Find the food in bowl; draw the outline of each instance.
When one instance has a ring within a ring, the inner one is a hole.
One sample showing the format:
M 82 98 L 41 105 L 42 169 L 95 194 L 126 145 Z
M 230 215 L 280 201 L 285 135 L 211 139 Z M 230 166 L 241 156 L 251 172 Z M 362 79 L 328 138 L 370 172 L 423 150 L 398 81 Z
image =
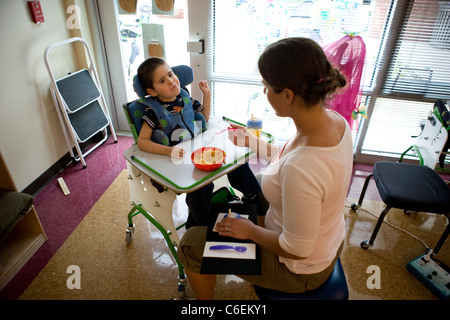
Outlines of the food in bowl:
M 207 171 L 211 171 L 219 168 L 225 163 L 226 153 L 222 149 L 213 147 L 206 147 L 195 150 L 191 155 L 191 159 L 195 167 L 201 170 Z

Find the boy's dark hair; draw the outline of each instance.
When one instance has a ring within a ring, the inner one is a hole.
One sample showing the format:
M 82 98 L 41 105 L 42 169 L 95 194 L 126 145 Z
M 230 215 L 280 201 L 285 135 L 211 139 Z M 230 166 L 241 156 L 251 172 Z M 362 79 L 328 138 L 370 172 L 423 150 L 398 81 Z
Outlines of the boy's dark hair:
M 287 38 L 279 41 L 268 46 L 259 58 L 258 65 L 260 73 L 263 78 L 275 92 L 279 93 L 286 88 L 291 90 L 296 94 L 303 98 L 308 105 L 314 105 L 320 102 L 325 103 L 328 98 L 339 88 L 345 87 L 346 83 L 345 77 L 335 68 L 329 62 L 323 50 L 314 40 L 299 37 L 297 38 Z
M 146 59 L 143 63 L 142 61 L 141 65 L 138 67 L 137 74 L 138 78 L 142 86 L 145 90 L 149 89 L 154 89 L 153 84 L 153 75 L 156 68 L 162 65 L 166 65 L 167 64 L 164 59 L 154 57 Z

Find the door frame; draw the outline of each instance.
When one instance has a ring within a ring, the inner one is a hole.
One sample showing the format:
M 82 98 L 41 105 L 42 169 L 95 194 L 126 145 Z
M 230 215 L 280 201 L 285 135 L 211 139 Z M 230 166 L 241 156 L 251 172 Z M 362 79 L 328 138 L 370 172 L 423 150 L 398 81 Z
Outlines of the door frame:
M 191 96 L 202 102 L 202 94 L 197 85 L 198 81 L 203 80 L 209 81 L 209 69 L 208 62 L 209 62 L 207 49 L 208 31 L 209 33 L 208 24 L 208 17 L 210 1 L 200 0 L 188 0 L 189 39 L 191 42 L 203 40 L 204 42 L 204 53 L 190 53 L 190 63 L 194 73 L 194 77 L 195 81 L 191 87 Z
M 117 131 L 130 132 L 128 122 L 122 109 L 123 104 L 129 102 L 127 96 L 125 76 L 122 60 L 122 55 L 119 26 L 117 16 L 118 9 L 116 0 L 96 0 L 98 18 L 102 35 L 105 54 L 105 64 L 111 87 L 110 97 L 113 122 Z M 199 0 L 188 0 L 188 9 L 189 35 L 190 41 L 198 41 L 202 39 L 206 41 L 208 34 L 207 22 L 209 1 Z M 203 80 L 208 80 L 208 60 L 206 50 L 204 54 L 196 53 L 190 53 L 190 66 L 193 68 L 195 81 L 191 87 L 191 95 L 202 102 L 202 94 L 197 85 L 198 81 Z M 185 47 L 187 51 L 187 44 L 183 44 L 179 47 Z
M 120 33 L 116 13 L 118 12 L 116 0 L 97 0 L 98 14 L 98 18 L 100 23 L 103 39 L 105 51 L 105 63 L 111 86 L 111 91 L 110 95 L 112 104 L 110 108 L 114 110 L 115 120 L 115 126 L 117 131 L 130 131 L 129 126 L 122 108 L 123 104 L 127 102 L 126 83 L 124 77 L 124 71 L 122 61 L 122 56 L 120 40 Z

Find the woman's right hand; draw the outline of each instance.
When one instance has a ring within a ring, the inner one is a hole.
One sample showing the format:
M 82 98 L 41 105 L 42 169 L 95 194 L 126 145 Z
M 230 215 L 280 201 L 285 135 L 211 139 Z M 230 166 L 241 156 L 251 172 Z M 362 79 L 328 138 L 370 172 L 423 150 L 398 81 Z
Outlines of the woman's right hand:
M 265 161 L 270 162 L 277 153 L 279 148 L 271 143 L 269 143 L 258 137 L 245 127 L 240 125 L 234 124 L 230 124 L 230 128 L 228 131 L 228 139 L 235 145 L 239 147 L 247 147 L 249 148 L 265 160 Z
M 252 136 L 255 136 L 245 127 L 240 125 L 234 124 L 230 124 L 230 130 L 228 130 L 228 139 L 235 145 L 239 147 L 249 147 L 250 144 L 249 141 Z

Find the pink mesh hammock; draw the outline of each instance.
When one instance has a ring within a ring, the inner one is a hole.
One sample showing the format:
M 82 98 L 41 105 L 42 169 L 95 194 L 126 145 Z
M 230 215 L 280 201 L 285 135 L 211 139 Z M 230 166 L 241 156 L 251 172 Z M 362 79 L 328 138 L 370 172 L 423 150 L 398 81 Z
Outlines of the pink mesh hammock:
M 332 65 L 340 70 L 347 80 L 347 84 L 345 88 L 329 102 L 329 108 L 341 114 L 347 120 L 352 128 L 353 122 L 352 113 L 358 113 L 359 111 L 362 89 L 362 78 L 366 52 L 366 48 L 365 44 L 360 36 L 356 36 L 346 35 L 341 39 L 323 47 L 325 53 Z

